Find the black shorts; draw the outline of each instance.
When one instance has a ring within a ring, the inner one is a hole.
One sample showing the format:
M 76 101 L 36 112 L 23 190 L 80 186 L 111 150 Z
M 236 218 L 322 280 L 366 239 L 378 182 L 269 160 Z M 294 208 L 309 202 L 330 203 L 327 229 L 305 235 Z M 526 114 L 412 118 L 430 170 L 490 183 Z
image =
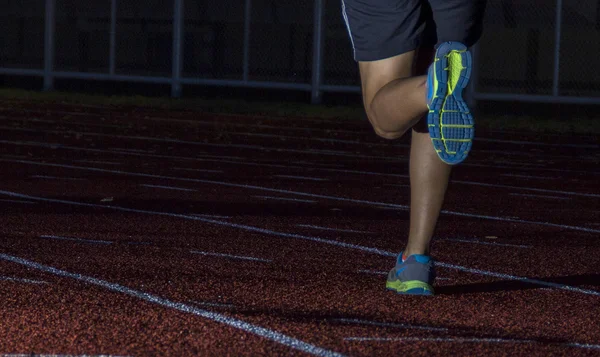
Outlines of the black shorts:
M 476 43 L 482 33 L 482 24 L 486 1 L 482 0 L 342 0 L 342 12 L 350 37 L 354 51 L 354 58 L 358 61 L 373 61 L 388 58 L 426 46 L 432 47 L 439 43 L 447 41 L 458 41 L 469 47 Z

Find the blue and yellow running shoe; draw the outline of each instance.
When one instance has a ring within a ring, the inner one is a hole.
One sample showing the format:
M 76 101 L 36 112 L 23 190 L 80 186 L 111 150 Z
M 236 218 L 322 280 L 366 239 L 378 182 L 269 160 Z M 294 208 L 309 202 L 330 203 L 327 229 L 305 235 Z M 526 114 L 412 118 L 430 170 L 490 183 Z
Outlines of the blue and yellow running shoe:
M 415 295 L 434 295 L 434 290 L 432 286 L 435 278 L 435 273 L 433 261 L 429 256 L 423 255 L 411 255 L 404 260 L 402 252 L 397 259 L 396 266 L 389 272 L 386 284 L 386 288 L 400 294 Z
M 463 89 L 467 86 L 471 72 L 472 60 L 470 52 L 464 44 L 457 42 L 444 42 L 437 48 L 434 60 L 429 69 L 427 81 L 427 99 L 429 110 L 427 118 L 429 133 L 435 149 L 441 160 L 451 165 L 460 163 L 466 158 L 471 148 L 474 135 L 474 125 L 473 118 L 467 105 L 462 96 Z

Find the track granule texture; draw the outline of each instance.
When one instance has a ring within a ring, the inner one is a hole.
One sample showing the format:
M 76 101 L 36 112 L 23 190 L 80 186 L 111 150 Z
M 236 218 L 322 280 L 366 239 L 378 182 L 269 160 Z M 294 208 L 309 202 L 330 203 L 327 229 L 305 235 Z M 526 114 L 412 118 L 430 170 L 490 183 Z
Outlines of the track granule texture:
M 0 355 L 137 356 L 293 355 L 410 356 L 600 355 L 600 195 L 599 146 L 595 137 L 491 131 L 478 133 L 469 160 L 455 168 L 432 248 L 438 265 L 437 295 L 429 298 L 396 295 L 385 290 L 385 276 L 406 241 L 409 216 L 408 138 L 392 143 L 376 137 L 367 124 L 344 120 L 212 114 L 133 107 L 92 106 L 5 100 L 0 103 L 0 210 L 0 292 Z

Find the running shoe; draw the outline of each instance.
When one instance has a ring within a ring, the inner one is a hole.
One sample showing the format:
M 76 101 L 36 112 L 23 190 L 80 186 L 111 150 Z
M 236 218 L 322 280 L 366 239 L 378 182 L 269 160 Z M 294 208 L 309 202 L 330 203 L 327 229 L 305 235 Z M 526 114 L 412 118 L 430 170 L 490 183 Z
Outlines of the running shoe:
M 389 272 L 386 284 L 386 288 L 400 294 L 415 295 L 434 295 L 434 290 L 432 286 L 435 278 L 435 272 L 433 262 L 430 256 L 422 255 L 411 255 L 404 260 L 402 252 L 397 259 L 396 266 Z
M 462 96 L 462 92 L 469 82 L 472 64 L 471 54 L 463 43 L 456 42 L 444 42 L 437 48 L 433 63 L 429 66 L 427 81 L 427 99 L 429 111 L 427 118 L 429 133 L 435 149 L 441 160 L 451 165 L 458 164 L 466 158 L 471 148 L 474 135 L 474 121 L 469 109 Z

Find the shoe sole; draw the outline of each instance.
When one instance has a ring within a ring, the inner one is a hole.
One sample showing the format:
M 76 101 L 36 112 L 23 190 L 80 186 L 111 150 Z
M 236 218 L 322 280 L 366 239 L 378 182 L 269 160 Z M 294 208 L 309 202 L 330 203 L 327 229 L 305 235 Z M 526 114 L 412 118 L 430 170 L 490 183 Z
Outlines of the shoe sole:
M 398 280 L 396 281 L 386 281 L 386 288 L 399 294 L 404 295 L 416 295 L 433 296 L 434 292 L 433 288 L 429 284 L 419 281 L 412 281 L 402 282 Z
M 436 151 L 441 160 L 451 165 L 460 163 L 467 157 L 472 145 L 474 134 L 474 121 L 469 109 L 462 96 L 462 92 L 468 83 L 470 78 L 472 62 L 471 54 L 463 44 L 452 42 L 446 42 L 439 47 L 434 62 L 434 71 L 435 93 L 430 105 L 427 120 L 430 136 Z M 453 82 L 454 87 L 450 89 L 449 80 Z M 458 72 L 460 75 L 456 79 Z

